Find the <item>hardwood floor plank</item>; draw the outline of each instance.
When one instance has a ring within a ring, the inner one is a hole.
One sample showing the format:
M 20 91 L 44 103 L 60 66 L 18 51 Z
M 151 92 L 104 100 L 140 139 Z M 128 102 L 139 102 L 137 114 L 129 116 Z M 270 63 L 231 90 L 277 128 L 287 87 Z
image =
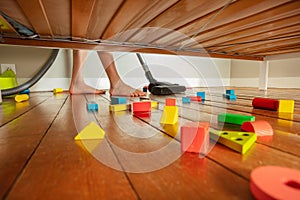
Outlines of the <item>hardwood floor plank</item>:
M 95 149 L 100 144 L 92 144 L 96 141 L 76 142 L 73 138 L 77 133 L 73 118 L 72 110 L 76 109 L 81 112 L 81 116 L 85 121 L 82 123 L 87 123 L 93 118 L 93 114 L 86 111 L 86 101 L 82 95 L 74 95 L 66 103 L 50 128 L 20 177 L 9 194 L 8 199 L 24 198 L 33 199 L 100 199 L 137 199 L 136 196 L 123 172 L 117 171 L 106 166 L 93 157 L 87 149 L 94 145 Z M 112 151 L 101 152 L 111 157 L 111 162 L 117 162 L 113 155 Z M 106 141 L 100 141 L 102 145 Z
M 58 100 L 54 98 L 49 98 L 30 110 L 22 115 L 11 121 L 4 126 L 0 127 L 0 160 L 1 158 L 0 167 L 0 183 L 1 181 L 0 190 L 0 197 L 2 198 L 7 195 L 7 193 L 24 168 L 26 164 L 35 150 L 44 134 L 47 130 L 51 124 L 53 119 L 60 108 L 64 101 L 65 100 Z M 34 99 L 30 99 L 29 104 L 36 102 Z

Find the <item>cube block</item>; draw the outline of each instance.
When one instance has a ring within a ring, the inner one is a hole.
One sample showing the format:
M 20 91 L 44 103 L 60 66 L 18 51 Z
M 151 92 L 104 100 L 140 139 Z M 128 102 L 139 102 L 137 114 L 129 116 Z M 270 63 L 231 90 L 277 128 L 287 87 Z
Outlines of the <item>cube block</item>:
M 126 104 L 127 102 L 127 98 L 125 97 L 120 97 L 112 96 L 111 99 L 111 103 L 112 105 L 119 104 Z
M 226 94 L 232 94 L 230 95 L 235 94 L 235 91 L 233 90 L 226 90 Z
M 278 112 L 293 113 L 294 111 L 294 100 L 279 100 L 279 107 Z
M 218 115 L 218 122 L 221 122 L 235 124 L 242 125 L 244 122 L 249 121 L 253 121 L 255 120 L 255 116 L 251 116 L 238 114 L 226 113 L 222 113 Z
M 182 103 L 190 103 L 191 101 L 190 97 L 182 97 Z
M 176 99 L 174 98 L 167 98 L 165 101 L 165 105 L 168 106 L 176 106 Z
M 176 124 L 178 121 L 178 107 L 176 106 L 165 106 L 161 117 L 160 122 L 162 124 Z
M 202 100 L 205 100 L 206 95 L 205 92 L 197 92 L 197 96 L 202 98 Z
M 236 100 L 236 95 L 234 94 L 223 94 L 223 97 L 228 99 L 231 100 Z
M 117 104 L 113 105 L 109 105 L 109 111 L 115 112 L 122 111 L 130 110 L 131 108 L 131 104 Z
M 209 122 L 187 122 L 182 126 L 181 127 L 181 151 L 184 152 L 190 152 L 206 154 L 208 150 L 209 146 L 209 126 L 210 126 Z
M 132 104 L 132 108 L 133 112 L 151 112 L 151 102 L 149 101 L 143 101 L 139 102 L 133 102 Z
M 243 154 L 245 154 L 252 146 L 255 142 L 257 138 L 257 135 L 254 133 L 248 132 L 228 131 L 222 131 L 210 130 L 211 136 L 212 139 L 230 148 Z
M 98 104 L 94 102 L 87 102 L 86 107 L 87 105 L 87 110 L 90 111 L 98 111 Z

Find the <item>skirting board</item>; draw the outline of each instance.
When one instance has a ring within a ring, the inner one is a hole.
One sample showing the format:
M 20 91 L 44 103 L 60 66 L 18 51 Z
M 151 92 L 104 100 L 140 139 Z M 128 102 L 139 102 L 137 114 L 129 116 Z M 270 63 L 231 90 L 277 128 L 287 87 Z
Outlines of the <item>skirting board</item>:
M 300 88 L 300 77 L 289 77 L 279 78 L 269 77 L 268 80 L 268 87 L 273 88 Z M 232 78 L 230 81 L 230 86 L 243 87 L 253 87 L 258 88 L 259 84 L 259 78 Z
M 167 78 L 169 79 L 159 79 L 159 81 L 164 82 L 176 83 L 182 85 L 189 87 L 208 87 L 229 86 L 230 79 L 208 79 L 204 80 L 195 78 L 173 79 Z M 56 88 L 61 88 L 64 90 L 68 90 L 71 82 L 71 78 L 41 78 L 35 85 L 30 88 L 31 91 L 50 91 Z M 85 78 L 86 84 L 99 89 L 110 89 L 110 84 L 108 78 Z M 144 79 L 146 78 L 127 78 L 123 81 L 131 86 L 137 88 L 142 88 L 150 83 Z M 30 79 L 24 78 L 18 78 L 18 83 L 21 84 L 29 80 Z

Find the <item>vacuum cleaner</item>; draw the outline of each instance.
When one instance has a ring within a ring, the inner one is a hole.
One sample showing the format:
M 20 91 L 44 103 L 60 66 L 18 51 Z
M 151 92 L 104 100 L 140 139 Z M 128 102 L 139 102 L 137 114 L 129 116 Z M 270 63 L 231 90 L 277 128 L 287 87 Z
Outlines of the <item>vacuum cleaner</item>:
M 153 78 L 153 77 L 145 60 L 141 54 L 137 52 L 137 56 L 142 66 L 144 71 L 145 71 L 145 75 L 147 79 L 150 83 L 148 87 L 148 89 L 151 94 L 158 95 L 168 95 L 173 94 L 182 93 L 186 91 L 186 87 L 178 84 L 174 84 L 167 82 L 160 82 Z

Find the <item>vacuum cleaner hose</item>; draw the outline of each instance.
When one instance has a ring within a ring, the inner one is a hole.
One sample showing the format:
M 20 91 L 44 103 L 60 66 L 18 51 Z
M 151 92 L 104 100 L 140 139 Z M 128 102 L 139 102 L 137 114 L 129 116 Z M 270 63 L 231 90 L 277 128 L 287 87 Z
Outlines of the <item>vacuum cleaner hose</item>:
M 2 96 L 7 96 L 16 94 L 21 92 L 29 88 L 39 81 L 43 76 L 49 69 L 51 67 L 57 56 L 59 51 L 58 49 L 53 49 L 53 50 L 49 58 L 42 68 L 38 71 L 36 75 L 28 81 L 16 87 L 8 89 L 1 90 Z

